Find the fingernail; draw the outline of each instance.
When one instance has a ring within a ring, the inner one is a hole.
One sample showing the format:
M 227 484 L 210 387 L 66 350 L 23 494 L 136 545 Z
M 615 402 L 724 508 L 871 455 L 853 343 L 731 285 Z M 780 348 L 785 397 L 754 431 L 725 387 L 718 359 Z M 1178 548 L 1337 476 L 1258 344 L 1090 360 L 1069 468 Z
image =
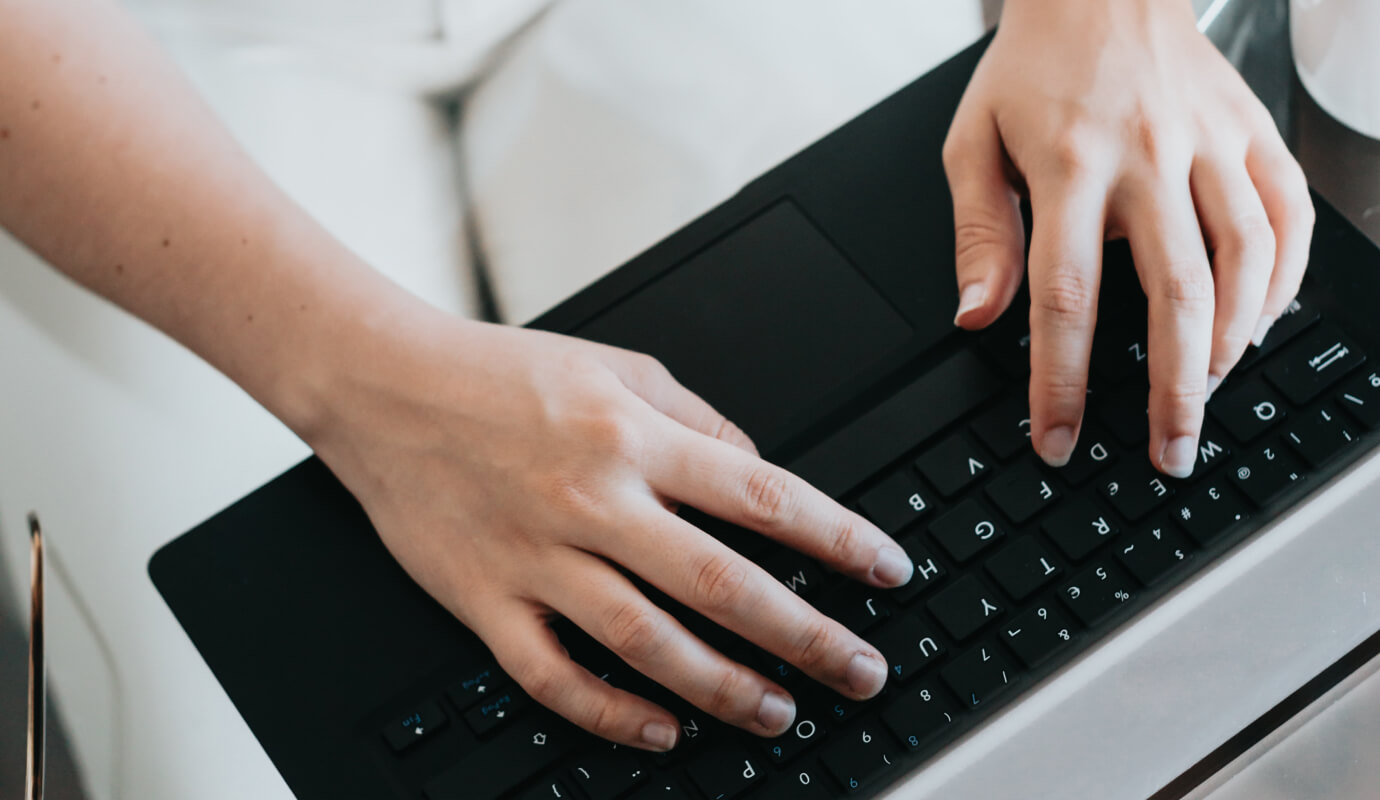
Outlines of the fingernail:
M 1160 466 L 1165 473 L 1177 478 L 1187 478 L 1192 473 L 1195 463 L 1197 442 L 1195 438 L 1190 436 L 1180 436 L 1167 443 L 1161 457 Z
M 1039 454 L 1048 465 L 1056 468 L 1065 466 L 1070 459 L 1075 445 L 1073 429 L 1067 426 L 1058 426 L 1046 432 L 1042 440 Z
M 848 686 L 855 696 L 866 699 L 876 695 L 882 688 L 886 680 L 886 669 L 884 664 L 878 659 L 866 653 L 860 653 L 854 655 L 848 665 L 845 678 Z
M 675 727 L 664 722 L 649 722 L 644 725 L 641 731 L 641 739 L 649 748 L 661 752 L 669 751 L 676 745 L 678 733 Z
M 788 696 L 773 692 L 769 692 L 763 696 L 757 715 L 757 722 L 765 729 L 775 734 L 785 731 L 794 720 L 796 713 L 796 707 L 794 701 Z
M 1251 339 L 1252 344 L 1258 348 L 1262 343 L 1275 321 L 1274 317 L 1267 315 L 1262 316 L 1257 325 L 1254 333 Z
M 963 316 L 983 305 L 987 296 L 987 289 L 985 283 L 978 281 L 967 285 L 960 291 L 960 301 L 953 324 L 958 325 Z
M 1209 400 L 1220 385 L 1222 381 L 1220 377 L 1210 374 L 1207 379 L 1206 390 L 1206 395 Z
M 872 571 L 872 577 L 879 583 L 888 587 L 896 587 L 904 585 L 911 579 L 914 569 L 913 561 L 899 548 L 885 545 L 878 553 Z

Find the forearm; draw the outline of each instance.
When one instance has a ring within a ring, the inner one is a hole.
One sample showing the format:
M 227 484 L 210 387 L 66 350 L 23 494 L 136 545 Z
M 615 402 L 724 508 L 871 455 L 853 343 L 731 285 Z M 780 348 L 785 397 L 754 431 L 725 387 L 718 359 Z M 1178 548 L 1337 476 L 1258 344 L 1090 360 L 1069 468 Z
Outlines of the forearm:
M 321 370 L 333 362 L 348 329 L 365 328 L 404 303 L 400 290 L 353 256 L 277 189 L 242 151 L 166 59 L 119 7 L 103 0 L 0 0 L 0 153 L 0 224 L 69 277 L 158 327 L 219 368 L 300 433 L 310 422 Z

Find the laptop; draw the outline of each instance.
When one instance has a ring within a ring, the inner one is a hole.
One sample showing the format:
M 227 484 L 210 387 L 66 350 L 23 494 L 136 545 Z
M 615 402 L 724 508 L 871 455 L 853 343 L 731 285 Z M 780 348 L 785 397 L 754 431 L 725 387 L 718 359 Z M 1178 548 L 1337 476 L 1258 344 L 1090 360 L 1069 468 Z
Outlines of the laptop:
M 680 745 L 662 756 L 616 747 L 575 729 L 523 696 L 481 642 L 419 589 L 391 559 L 358 504 L 317 459 L 308 459 L 158 551 L 149 565 L 153 581 L 292 790 L 300 798 L 687 800 L 866 797 L 1145 797 L 1168 789 L 1174 780 L 1380 627 L 1367 601 L 1380 556 L 1370 538 L 1376 510 L 1356 502 L 1380 474 L 1380 382 L 1373 359 L 1380 355 L 1380 252 L 1320 198 L 1309 275 L 1296 302 L 1211 399 L 1194 475 L 1181 481 L 1155 473 L 1146 459 L 1145 305 L 1125 245 L 1107 245 L 1101 308 L 1121 311 L 1098 322 L 1085 427 L 1070 465 L 1050 470 L 1033 455 L 1028 440 L 1026 294 L 987 332 L 956 331 L 953 220 L 940 151 L 953 112 L 988 39 L 984 39 L 741 190 L 738 194 L 536 320 L 531 325 L 650 353 L 749 433 L 769 459 L 788 467 L 896 536 L 917 565 L 911 584 L 888 592 L 850 583 L 796 553 L 689 509 L 683 514 L 880 647 L 894 673 L 877 699 L 855 704 L 801 679 L 790 666 L 687 613 L 690 630 L 796 692 L 800 714 L 789 732 L 768 741 L 718 723 L 642 679 L 571 625 L 554 623 L 571 656 L 605 679 L 666 703 L 683 725 Z

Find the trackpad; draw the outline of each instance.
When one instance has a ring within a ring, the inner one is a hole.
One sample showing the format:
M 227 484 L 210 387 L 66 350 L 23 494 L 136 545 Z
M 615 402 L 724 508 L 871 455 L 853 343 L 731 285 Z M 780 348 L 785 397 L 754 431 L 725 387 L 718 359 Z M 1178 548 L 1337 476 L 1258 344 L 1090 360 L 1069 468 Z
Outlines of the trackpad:
M 661 359 L 676 377 L 741 426 L 766 451 L 794 432 L 785 429 L 797 412 L 852 379 L 912 334 L 912 328 L 792 201 L 780 201 L 573 332 L 578 336 L 649 353 Z

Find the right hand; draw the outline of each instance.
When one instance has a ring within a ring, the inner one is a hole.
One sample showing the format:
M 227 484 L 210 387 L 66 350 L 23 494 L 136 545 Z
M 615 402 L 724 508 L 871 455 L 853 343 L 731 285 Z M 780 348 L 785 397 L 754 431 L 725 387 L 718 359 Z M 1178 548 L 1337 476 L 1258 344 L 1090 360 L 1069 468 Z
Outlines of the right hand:
M 646 597 L 616 568 L 620 565 L 714 622 L 739 634 L 849 698 L 871 698 L 886 682 L 886 662 L 874 647 L 820 613 L 756 565 L 672 513 L 680 502 L 759 532 L 873 587 L 893 587 L 909 581 L 914 565 L 885 533 L 786 471 L 761 460 L 745 435 L 648 356 L 549 333 L 501 327 L 412 310 L 342 350 L 349 366 L 329 371 L 320 414 L 301 433 L 363 505 L 388 548 L 417 582 L 487 643 L 501 665 L 531 696 L 582 728 L 618 743 L 653 750 L 669 750 L 678 739 L 678 719 L 661 707 L 602 681 L 569 658 L 547 622 L 555 615 L 565 616 L 639 671 L 711 715 L 763 737 L 781 734 L 795 719 L 795 702 L 782 687 L 709 647 Z

